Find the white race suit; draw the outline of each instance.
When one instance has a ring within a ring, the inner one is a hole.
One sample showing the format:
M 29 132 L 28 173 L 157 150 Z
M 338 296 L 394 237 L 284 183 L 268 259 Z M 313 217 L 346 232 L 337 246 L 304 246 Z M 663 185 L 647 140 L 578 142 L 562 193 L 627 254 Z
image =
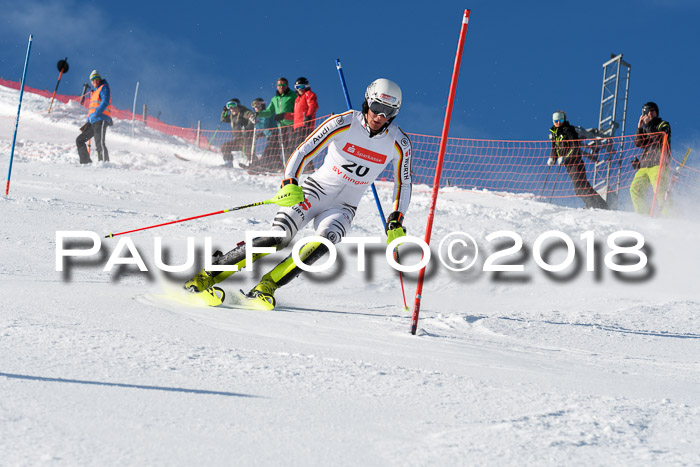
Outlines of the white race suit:
M 287 246 L 298 232 L 313 219 L 316 235 L 323 236 L 336 245 L 347 234 L 355 214 L 358 203 L 367 189 L 389 164 L 393 163 L 395 181 L 392 210 L 405 213 L 409 205 L 411 194 L 411 167 L 412 147 L 409 137 L 397 126 L 391 123 L 375 135 L 371 135 L 363 113 L 356 111 L 350 111 L 329 118 L 302 142 L 290 157 L 285 168 L 285 178 L 299 179 L 305 165 L 327 147 L 328 151 L 322 166 L 304 180 L 301 185 L 305 196 L 304 201 L 294 206 L 280 208 L 273 220 L 272 230 L 285 231 L 285 238 L 263 237 L 254 239 L 253 244 L 257 246 L 276 246 L 279 251 Z M 278 286 L 286 284 L 302 271 L 294 265 L 291 255 L 274 268 L 269 274 Z M 220 264 L 245 266 L 245 242 L 227 253 L 216 257 L 214 264 Z M 317 242 L 309 242 L 302 258 L 304 263 L 311 264 L 328 252 L 328 247 Z M 225 279 L 230 273 L 221 274 L 213 272 L 216 283 Z M 265 255 L 253 256 L 253 260 Z
M 273 220 L 273 229 L 284 229 L 288 234 L 281 247 L 286 246 L 295 234 L 314 218 L 315 233 L 337 244 L 348 231 L 360 199 L 368 188 L 385 169 L 392 162 L 395 180 L 392 211 L 406 212 L 410 203 L 411 191 L 411 165 L 412 149 L 410 139 L 398 126 L 391 124 L 379 133 L 372 136 L 363 114 L 357 111 L 349 111 L 329 118 L 301 143 L 291 156 L 286 165 L 284 174 L 285 178 L 299 178 L 305 165 L 327 147 L 328 151 L 322 166 L 301 184 L 305 195 L 305 201 L 295 206 L 281 208 Z

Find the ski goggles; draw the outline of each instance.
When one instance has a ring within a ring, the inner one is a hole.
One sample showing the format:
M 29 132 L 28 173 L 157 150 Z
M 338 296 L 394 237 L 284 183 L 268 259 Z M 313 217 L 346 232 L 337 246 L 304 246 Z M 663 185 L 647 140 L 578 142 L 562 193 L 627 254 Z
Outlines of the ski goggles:
M 227 108 L 232 109 L 236 107 L 237 107 L 238 104 L 236 102 L 232 101 L 231 101 L 226 104 L 226 106 Z
M 553 119 L 553 123 L 563 123 L 565 120 L 562 118 L 558 119 Z
M 384 104 L 379 101 L 370 101 L 369 104 L 369 109 L 376 115 L 382 115 L 386 118 L 389 119 L 393 117 L 398 113 L 398 109 L 394 107 Z
M 297 84 L 294 86 L 296 90 L 301 90 L 305 89 L 310 85 L 302 84 Z

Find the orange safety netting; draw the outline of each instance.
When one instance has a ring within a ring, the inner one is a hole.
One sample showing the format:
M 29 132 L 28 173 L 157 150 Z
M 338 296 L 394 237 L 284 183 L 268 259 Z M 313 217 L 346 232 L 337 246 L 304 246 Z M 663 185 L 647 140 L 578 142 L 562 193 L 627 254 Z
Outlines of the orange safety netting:
M 511 193 L 582 207 L 582 202 L 577 200 L 572 181 L 564 166 L 546 164 L 551 152 L 551 142 L 547 140 L 537 141 L 515 141 L 448 138 L 440 186 Z M 149 116 L 145 119 L 126 110 L 112 109 L 113 118 L 132 120 L 166 134 L 176 136 L 208 150 L 233 154 L 265 172 L 281 171 L 285 160 L 309 132 L 288 127 L 239 131 L 232 130 L 228 123 L 222 123 L 217 130 L 198 130 L 169 125 Z M 630 162 L 641 155 L 642 149 L 635 146 L 634 135 L 581 140 L 580 145 L 587 181 L 606 198 L 619 197 L 619 205 L 629 205 L 629 187 L 636 171 Z M 432 186 L 435 172 L 440 137 L 408 133 L 413 145 L 413 184 Z M 667 159 L 674 194 L 691 193 L 700 185 L 700 171 L 686 165 L 676 177 L 676 171 L 686 151 L 674 150 Z M 56 100 L 66 103 L 70 100 L 79 101 L 79 96 L 56 95 Z M 389 166 L 380 176 L 380 180 L 392 181 L 394 176 Z M 19 83 L 0 79 L 0 85 L 19 90 Z M 51 92 L 25 87 L 26 91 L 49 97 Z M 326 150 L 313 161 L 315 167 L 321 166 Z M 317 125 L 329 115 L 317 118 L 313 125 Z M 658 193 L 661 200 L 666 193 Z
M 515 141 L 448 138 L 440 186 L 513 193 L 583 207 L 583 202 L 577 200 L 572 179 L 577 173 L 569 174 L 564 165 L 547 165 L 552 146 L 550 141 Z M 612 207 L 629 202 L 629 188 L 636 171 L 630 162 L 641 156 L 643 149 L 634 145 L 635 135 L 579 140 L 580 151 L 585 170 L 584 176 L 593 188 L 610 200 L 620 197 Z M 295 132 L 290 128 L 263 130 L 249 131 L 233 131 L 229 130 L 203 131 L 201 138 L 211 142 L 211 148 L 220 150 L 230 144 L 243 154 L 248 164 L 252 160 L 254 164 L 267 160 L 267 171 L 281 171 L 286 160 L 301 138 L 294 139 Z M 435 173 L 440 137 L 408 133 L 413 145 L 413 184 L 432 186 Z M 674 182 L 674 191 L 679 192 L 697 185 L 700 180 L 700 172 L 686 165 Z M 673 151 L 666 160 L 672 176 L 684 156 Z M 379 180 L 393 181 L 392 167 L 390 166 L 380 175 Z M 325 154 L 324 150 L 312 163 L 317 167 L 321 165 Z M 316 120 L 316 124 L 323 122 L 323 117 Z

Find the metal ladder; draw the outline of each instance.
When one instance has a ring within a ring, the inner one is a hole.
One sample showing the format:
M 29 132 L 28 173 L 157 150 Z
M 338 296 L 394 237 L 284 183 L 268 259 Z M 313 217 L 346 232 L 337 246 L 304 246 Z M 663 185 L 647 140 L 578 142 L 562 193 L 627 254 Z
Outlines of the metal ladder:
M 611 54 L 611 58 L 603 64 L 603 77 L 600 110 L 597 137 L 602 138 L 625 135 L 628 98 L 631 66 L 622 59 L 622 54 L 617 55 Z M 621 175 L 622 153 L 609 139 L 607 144 L 603 144 L 599 160 L 594 164 L 593 187 L 606 201 L 610 209 L 618 209 L 618 193 Z

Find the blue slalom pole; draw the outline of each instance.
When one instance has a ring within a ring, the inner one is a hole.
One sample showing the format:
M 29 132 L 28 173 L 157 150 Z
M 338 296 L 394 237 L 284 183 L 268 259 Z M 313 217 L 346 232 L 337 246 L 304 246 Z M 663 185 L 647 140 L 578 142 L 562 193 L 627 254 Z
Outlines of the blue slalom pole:
M 25 84 L 27 70 L 29 57 L 33 38 L 33 35 L 30 34 L 22 78 L 20 92 L 19 102 L 16 120 L 14 133 L 12 142 L 10 160 L 7 179 L 5 195 L 7 196 L 9 193 L 10 182 L 12 167 L 17 132 L 18 128 L 18 124 L 20 116 L 21 106 Z
M 336 67 L 338 71 L 346 102 L 348 110 L 352 110 L 352 108 L 347 87 L 342 69 L 342 67 L 339 59 L 336 59 Z M 379 214 L 381 218 L 383 227 L 384 227 L 386 231 L 386 221 L 384 213 L 378 197 L 378 193 L 373 182 L 371 186 L 372 191 Z
M 352 110 L 352 108 L 341 64 L 339 59 L 336 59 L 336 67 L 338 71 L 348 110 Z M 384 214 L 374 183 L 372 183 L 371 186 L 375 201 L 384 229 L 386 230 L 386 220 Z M 409 309 L 406 302 L 404 286 L 402 273 L 400 270 L 398 273 L 401 285 L 401 289 L 404 303 L 404 311 L 408 311 Z M 394 252 L 396 261 L 399 262 L 399 258 L 398 247 L 395 247 Z

